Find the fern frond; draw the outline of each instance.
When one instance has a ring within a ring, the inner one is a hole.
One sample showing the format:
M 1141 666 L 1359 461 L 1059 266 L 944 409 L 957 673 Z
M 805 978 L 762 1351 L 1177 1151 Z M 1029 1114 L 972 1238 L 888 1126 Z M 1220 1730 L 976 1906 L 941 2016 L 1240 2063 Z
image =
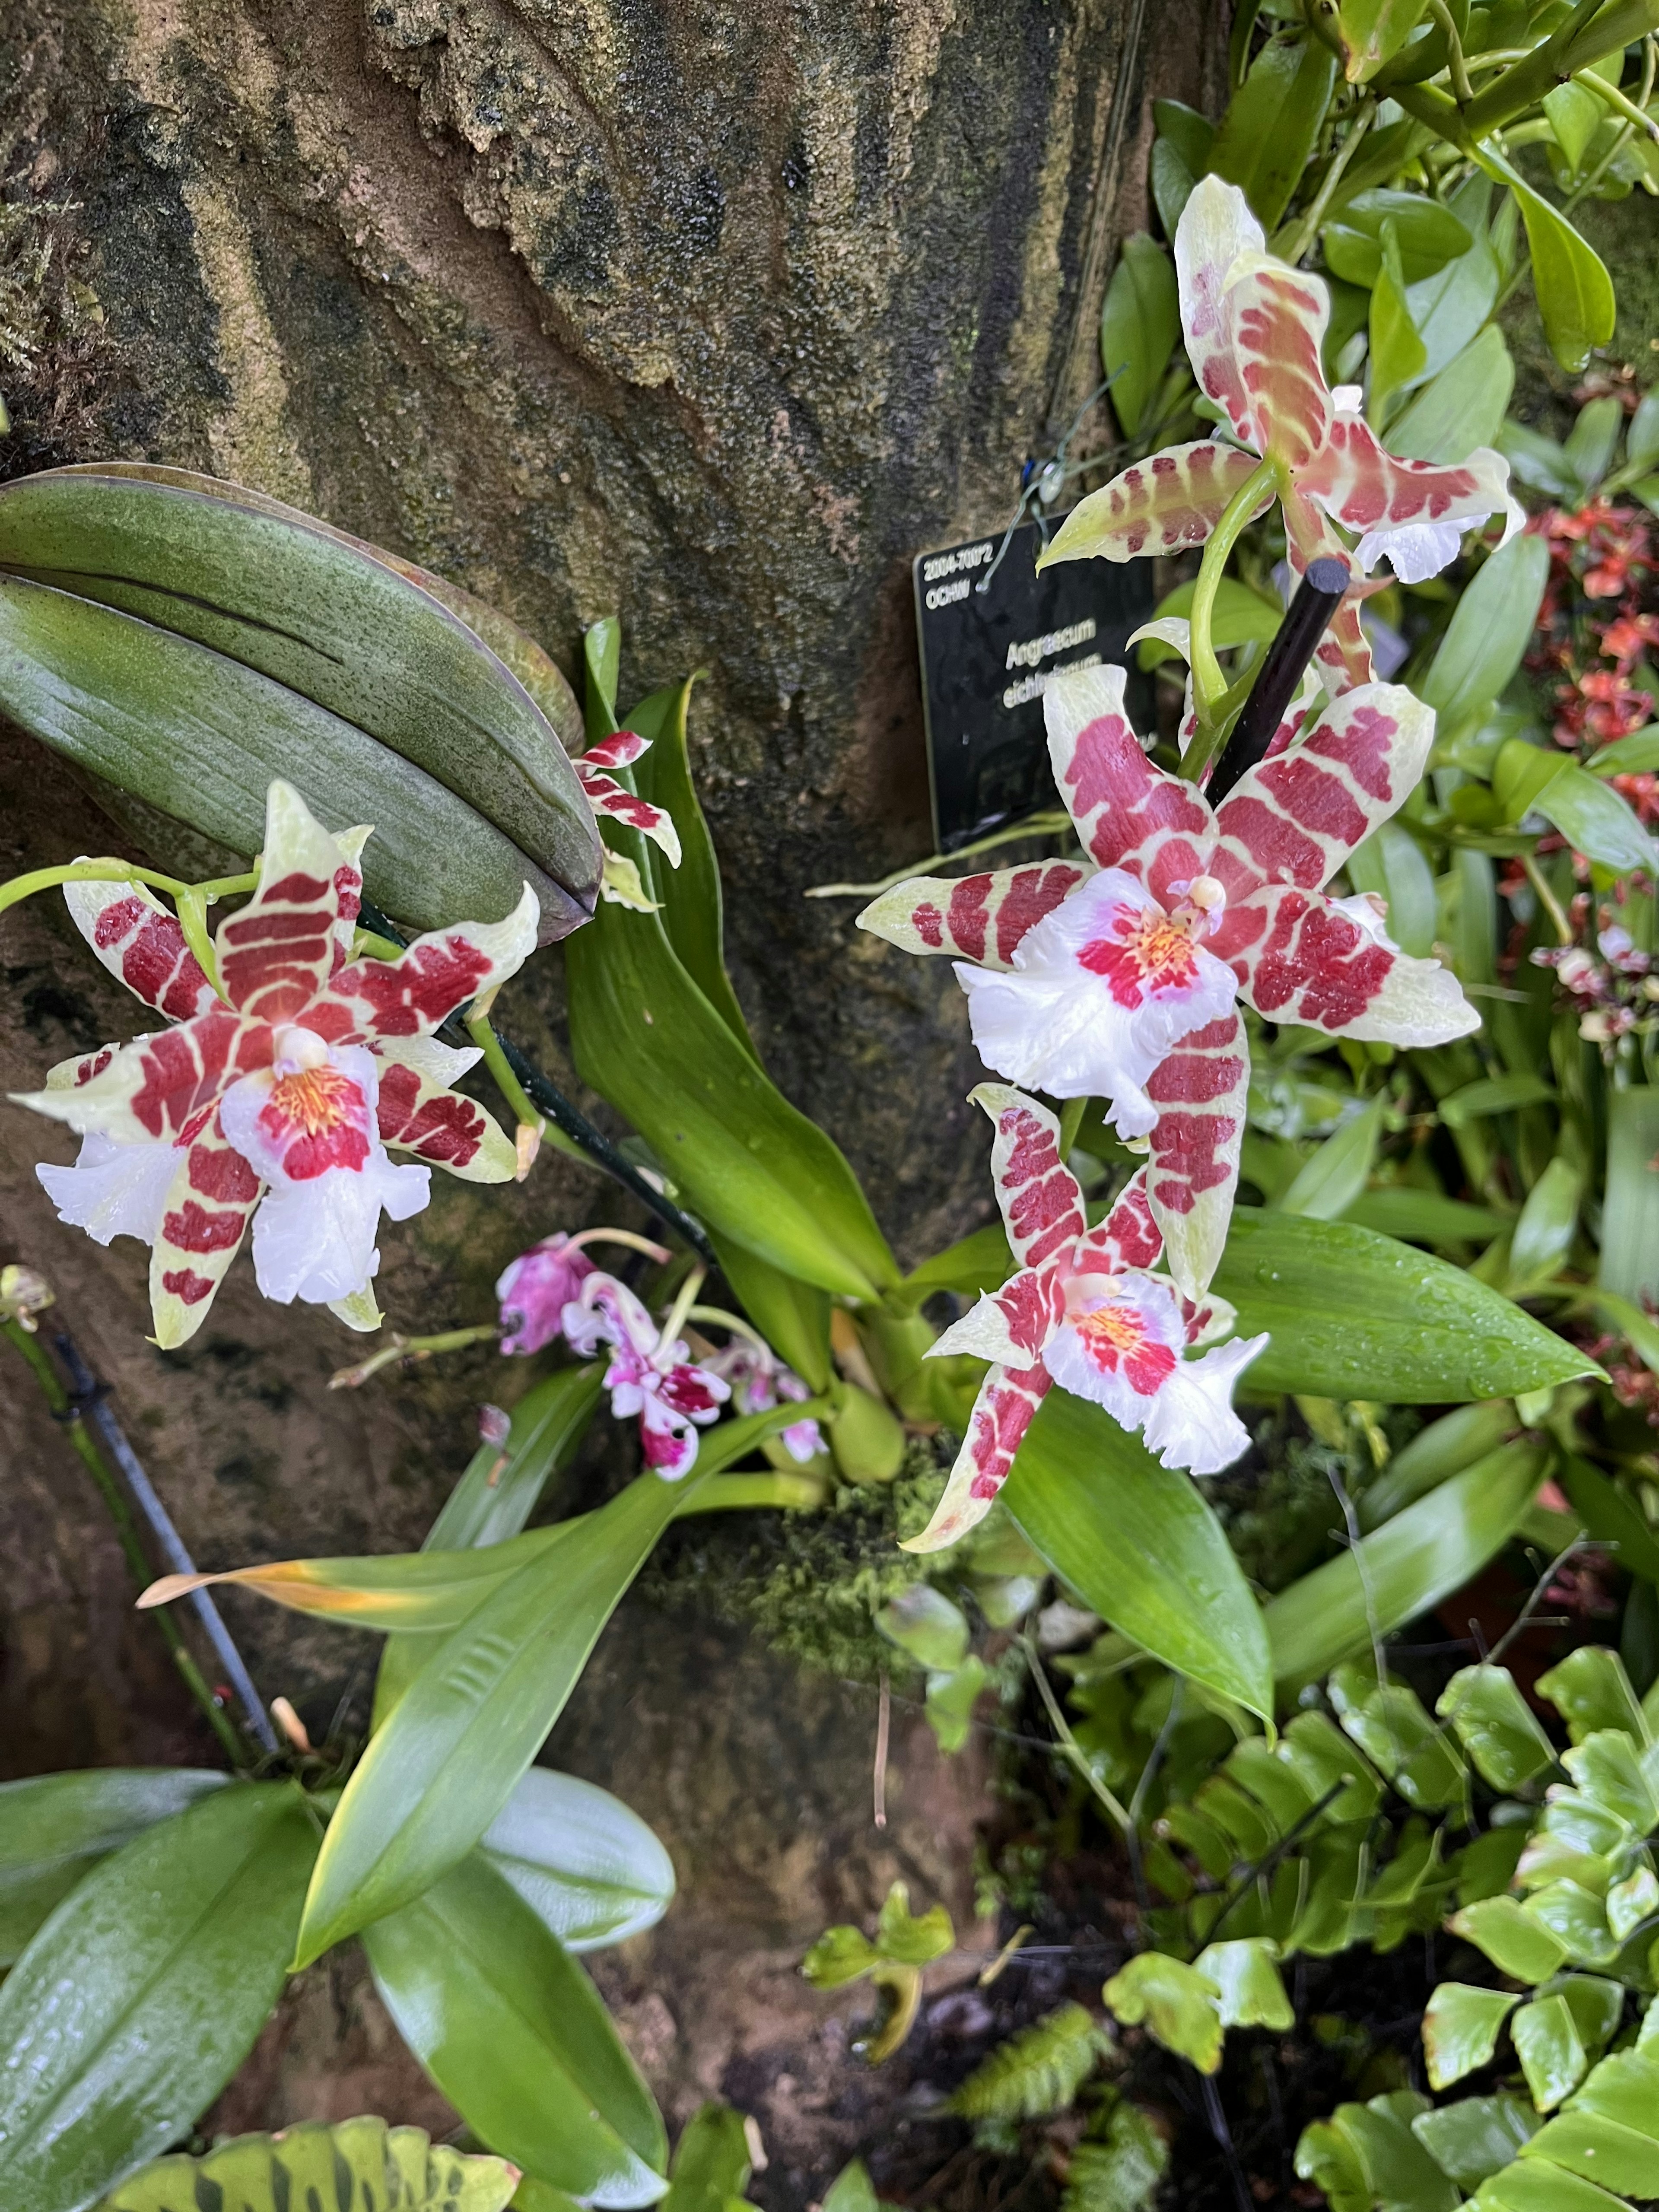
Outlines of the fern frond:
M 1071 2002 L 1018 2033 L 992 2052 L 954 2094 L 948 2108 L 961 2116 L 974 2120 L 1036 2118 L 1068 2109 L 1080 2087 L 1110 2046 L 1107 2035 L 1081 2005 Z
M 1103 2140 L 1085 2140 L 1073 2152 L 1060 2212 L 1145 2212 L 1169 2163 L 1169 2148 L 1139 2107 L 1122 2100 L 1113 2110 Z

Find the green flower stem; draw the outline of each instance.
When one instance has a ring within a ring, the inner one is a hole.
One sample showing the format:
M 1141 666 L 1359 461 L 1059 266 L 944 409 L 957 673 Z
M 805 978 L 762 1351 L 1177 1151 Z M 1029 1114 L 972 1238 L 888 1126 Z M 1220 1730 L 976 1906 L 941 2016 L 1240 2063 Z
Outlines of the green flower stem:
M 1474 96 L 1459 33 L 1446 0 L 1428 0 L 1429 13 L 1445 34 L 1448 50 L 1449 71 L 1454 96 L 1460 106 L 1468 106 Z
M 1625 0 L 1603 10 L 1603 0 L 1579 0 L 1568 18 L 1527 57 L 1485 88 L 1462 114 L 1471 139 L 1485 138 L 1539 101 L 1559 82 L 1659 27 L 1659 0 Z
M 1189 650 L 1199 729 L 1189 754 L 1201 754 L 1200 765 L 1206 765 L 1218 745 L 1222 707 L 1229 689 L 1212 642 L 1214 604 L 1227 560 L 1244 528 L 1254 517 L 1264 490 L 1282 490 L 1279 464 L 1264 458 L 1239 487 L 1205 546 L 1190 612 Z M 1191 776 L 1194 769 L 1183 762 L 1182 774 Z
M 1555 930 L 1559 945 L 1565 948 L 1574 943 L 1574 933 L 1568 918 L 1533 854 L 1528 853 L 1522 856 L 1523 868 L 1531 887 Z
M 257 870 L 242 876 L 194 885 L 125 860 L 101 858 L 53 866 L 27 872 L 0 885 L 0 912 L 37 892 L 73 882 L 139 882 L 166 891 L 175 898 L 195 897 L 205 903 L 217 897 L 254 890 L 258 879 Z
M 71 1401 L 38 1338 L 16 1320 L 0 1322 L 0 1329 L 29 1366 L 54 1417 L 64 1428 L 104 1502 L 137 1589 L 141 1591 L 154 1579 L 133 1516 L 80 1412 Z M 248 1748 L 230 1715 L 218 1703 L 172 1617 L 162 1608 L 153 1614 L 180 1677 L 215 1732 L 234 1766 L 245 1769 L 252 1763 Z
M 1054 1694 L 1034 1642 L 1029 1638 L 1022 1638 L 1027 1662 L 1059 1741 L 1058 1746 L 1127 1838 L 1134 1833 L 1133 1824 L 1127 1809 L 1097 1775 L 1076 1738 Z
M 1598 97 L 1654 141 L 1659 142 L 1659 122 L 1647 113 L 1645 107 L 1590 70 L 1576 72 L 1571 81 Z
M 509 1063 L 486 1006 L 472 1009 L 464 1023 L 468 1034 L 482 1051 L 485 1064 L 519 1125 L 534 1130 L 538 1141 L 546 1135 L 549 1125 L 545 1117 L 534 1107 Z
M 823 1504 L 825 1486 L 819 1477 L 778 1472 L 710 1475 L 676 1512 L 676 1518 L 699 1513 L 732 1510 L 779 1509 L 811 1510 Z
M 337 1370 L 330 1378 L 329 1389 L 358 1388 L 383 1369 L 398 1364 L 412 1364 L 447 1352 L 460 1350 L 481 1342 L 499 1340 L 502 1330 L 497 1322 L 467 1326 L 433 1335 L 408 1337 L 394 1332 L 384 1345 L 362 1363 Z
M 1376 112 L 1375 101 L 1367 97 L 1356 110 L 1352 123 L 1341 147 L 1330 161 L 1315 198 L 1282 251 L 1282 258 L 1294 266 L 1310 251 L 1340 179 L 1370 127 Z

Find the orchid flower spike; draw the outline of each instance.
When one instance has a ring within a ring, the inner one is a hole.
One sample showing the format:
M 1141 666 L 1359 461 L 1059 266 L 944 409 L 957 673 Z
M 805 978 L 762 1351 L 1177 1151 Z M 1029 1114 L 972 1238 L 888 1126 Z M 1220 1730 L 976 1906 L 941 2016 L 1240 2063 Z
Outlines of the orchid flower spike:
M 366 828 L 330 835 L 285 781 L 270 785 L 261 881 L 253 896 L 216 932 L 217 988 L 190 952 L 178 921 L 137 883 L 80 882 L 64 886 L 70 915 L 102 963 L 173 1026 L 52 1068 L 45 1089 L 16 1100 L 68 1125 L 84 1139 L 76 1164 L 36 1170 L 63 1218 L 104 1243 L 130 1234 L 153 1246 L 150 1290 L 156 1343 L 176 1349 L 198 1331 L 252 1221 L 254 1268 L 261 1292 L 277 1302 L 325 1303 L 354 1328 L 379 1325 L 371 1292 L 380 1214 L 403 1220 L 428 1204 L 428 1165 L 394 1166 L 388 1147 L 474 1182 L 513 1180 L 514 1146 L 483 1110 L 450 1085 L 482 1055 L 441 1044 L 432 1034 L 460 1004 L 512 976 L 535 946 L 538 908 L 532 890 L 501 923 L 465 922 L 420 937 L 395 961 L 350 959 Z
M 1165 1466 L 1206 1474 L 1219 1472 L 1247 1449 L 1249 1437 L 1230 1405 L 1235 1379 L 1268 1342 L 1265 1334 L 1186 1358 L 1186 1349 L 1231 1331 L 1232 1310 L 1218 1299 L 1195 1309 L 1167 1279 L 1151 1273 L 1161 1247 L 1146 1195 L 1146 1170 L 1136 1173 L 1104 1223 L 1089 1231 L 1080 1188 L 1060 1157 L 1058 1121 L 1036 1102 L 1005 1085 L 985 1084 L 970 1095 L 994 1120 L 994 1183 L 1018 1272 L 937 1340 L 929 1356 L 968 1353 L 992 1363 L 975 1401 L 964 1441 L 932 1522 L 904 1547 L 927 1553 L 951 1544 L 984 1516 L 1006 1478 L 1033 1414 L 1053 1383 L 1103 1407 L 1125 1430 L 1138 1431 Z
M 1239 188 L 1212 175 L 1196 185 L 1177 224 L 1175 248 L 1182 319 L 1189 358 L 1201 391 L 1224 410 L 1237 445 L 1210 439 L 1168 448 L 1132 465 L 1072 510 L 1038 564 L 1092 556 L 1120 562 L 1202 544 L 1262 459 L 1275 465 L 1277 484 L 1264 484 L 1256 513 L 1281 500 L 1291 565 L 1298 578 L 1313 559 L 1333 555 L 1368 568 L 1385 558 L 1401 581 L 1415 584 L 1438 572 L 1457 556 L 1462 532 L 1495 513 L 1515 513 L 1504 457 L 1483 447 L 1454 466 L 1396 459 L 1383 447 L 1360 413 L 1358 387 L 1329 388 L 1321 361 L 1330 300 L 1323 281 L 1267 255 L 1264 234 Z M 1340 607 L 1316 655 L 1332 690 L 1369 682 L 1374 672 L 1352 599 Z M 1352 552 L 1332 524 L 1361 533 Z
M 803 1403 L 811 1396 L 807 1385 L 759 1338 L 734 1330 L 728 1342 L 701 1363 L 705 1373 L 717 1375 L 729 1383 L 738 1412 L 744 1416 L 770 1411 L 781 1402 Z M 808 1418 L 787 1425 L 778 1432 L 778 1441 L 797 1463 L 806 1464 L 826 1449 L 817 1419 Z
M 1419 781 L 1433 738 L 1434 715 L 1403 688 L 1372 683 L 1346 692 L 1244 777 L 1213 811 L 1195 787 L 1152 765 L 1123 713 L 1124 671 L 1100 666 L 1065 671 L 1051 679 L 1043 700 L 1054 777 L 1087 856 L 947 879 L 915 878 L 883 894 L 857 917 L 860 927 L 911 952 L 956 954 L 975 1045 L 995 1073 L 1058 1097 L 1101 1096 L 1122 1136 L 1150 1140 L 1146 1195 L 1177 1285 L 1192 1298 L 1206 1291 L 1225 1241 L 1244 1127 L 1249 1060 L 1236 996 L 1267 1018 L 1340 1036 L 1426 1047 L 1466 1034 L 1480 1024 L 1449 970 L 1399 951 L 1370 899 L 1332 899 L 1322 889 L 1353 849 L 1395 812 Z
M 646 1465 L 665 1480 L 678 1480 L 690 1471 L 697 1455 L 696 1428 L 714 1422 L 731 1393 L 728 1383 L 707 1366 L 690 1362 L 687 1344 L 658 1328 L 641 1300 L 620 1280 L 595 1268 L 582 1279 L 575 1297 L 564 1307 L 561 1326 L 565 1339 L 580 1356 L 590 1357 L 602 1343 L 612 1348 L 604 1379 L 613 1417 L 639 1419 Z

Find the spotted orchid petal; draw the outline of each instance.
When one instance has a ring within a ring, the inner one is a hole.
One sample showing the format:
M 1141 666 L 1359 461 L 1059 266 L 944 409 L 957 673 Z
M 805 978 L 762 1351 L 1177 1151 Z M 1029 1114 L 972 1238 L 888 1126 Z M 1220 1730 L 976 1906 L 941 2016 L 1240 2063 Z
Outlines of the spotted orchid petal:
M 1293 477 L 1300 475 L 1324 449 L 1337 418 L 1321 362 L 1321 349 L 1329 314 L 1328 294 L 1323 282 L 1261 252 L 1245 252 L 1234 264 L 1224 283 L 1222 309 L 1238 378 L 1246 395 L 1247 441 L 1258 453 L 1279 463 Z
M 203 1111 L 216 1105 L 227 1087 L 242 1073 L 268 1060 L 270 1030 L 226 1010 L 198 1016 L 176 1027 L 117 1048 L 100 1071 L 72 1087 L 51 1085 L 40 1092 L 12 1094 L 16 1101 L 83 1133 L 96 1129 L 122 1143 L 136 1143 L 176 1136 Z
M 1131 1177 L 1104 1221 L 1079 1239 L 1073 1255 L 1073 1270 L 1077 1273 L 1116 1272 L 1127 1268 L 1150 1269 L 1157 1261 L 1162 1247 L 1162 1236 L 1153 1218 L 1146 1189 L 1147 1170 L 1142 1168 Z
M 1018 1369 L 1037 1360 L 1064 1313 L 1066 1274 L 1072 1254 L 1087 1226 L 1080 1187 L 1060 1156 L 1057 1118 L 1035 1101 L 1005 1085 L 980 1085 L 969 1096 L 994 1121 L 993 1182 L 1018 1271 L 998 1291 L 982 1295 L 975 1308 L 941 1335 L 931 1350 L 937 1357 L 964 1352 Z
M 596 1269 L 586 1276 L 570 1303 L 563 1310 L 562 1325 L 568 1342 L 580 1357 L 590 1357 L 601 1343 L 611 1345 L 640 1364 L 647 1364 L 658 1349 L 659 1333 L 647 1310 L 634 1292 L 613 1276 Z
M 981 1384 L 969 1419 L 967 1433 L 933 1515 L 923 1532 L 902 1542 L 902 1548 L 918 1553 L 938 1552 L 955 1543 L 985 1516 L 1008 1474 L 1021 1442 L 1053 1379 L 1043 1364 L 1017 1370 L 1000 1364 L 992 1366 Z
M 379 1067 L 377 1118 L 380 1140 L 392 1149 L 406 1151 L 463 1180 L 482 1183 L 513 1182 L 519 1170 L 516 1147 L 497 1122 L 474 1101 L 450 1086 L 455 1075 L 466 1071 L 482 1057 L 480 1050 L 451 1048 L 429 1037 L 384 1042 L 374 1051 Z
M 1220 842 L 1210 866 L 1231 902 L 1212 939 L 1212 949 L 1227 959 L 1231 931 L 1237 927 L 1237 902 L 1264 881 L 1321 890 L 1358 846 L 1398 810 L 1419 781 L 1434 740 L 1435 714 L 1401 685 L 1372 684 L 1340 694 L 1313 726 L 1242 777 L 1217 811 Z
M 361 871 L 313 817 L 295 788 L 278 779 L 270 785 L 259 884 L 245 907 L 222 924 L 215 938 L 221 986 L 230 1005 L 250 1019 L 275 1024 L 293 1019 L 317 997 L 334 969 L 338 928 L 349 914 L 354 920 L 361 889 Z
M 334 840 L 342 858 L 334 876 L 337 908 L 331 959 L 336 970 L 351 958 L 362 900 L 362 854 L 373 832 L 371 825 L 356 825 L 337 834 Z
M 1098 666 L 1060 673 L 1044 692 L 1044 716 L 1055 781 L 1085 848 L 1100 868 L 1127 871 L 1163 899 L 1172 884 L 1204 873 L 1215 837 L 1214 817 L 1192 785 L 1152 765 L 1123 712 L 1126 672 L 1119 666 Z
M 1194 374 L 1200 390 L 1225 411 L 1236 435 L 1246 442 L 1251 440 L 1252 421 L 1249 398 L 1237 360 L 1224 294 L 1229 276 L 1244 256 L 1263 252 L 1267 240 L 1243 192 L 1212 175 L 1200 179 L 1187 200 L 1176 228 L 1174 248 L 1182 330 Z
M 189 1139 L 167 1148 L 177 1164 L 154 1233 L 149 1281 L 155 1342 L 163 1349 L 174 1349 L 191 1339 L 205 1318 L 219 1285 L 237 1254 L 264 1188 L 255 1170 L 227 1139 L 219 1114 L 215 1114 Z
M 1357 553 L 1360 567 L 1369 569 L 1378 557 L 1388 557 L 1401 581 L 1421 582 L 1455 558 L 1463 530 L 1508 507 L 1509 463 L 1496 451 L 1480 447 L 1455 465 L 1401 459 L 1388 453 L 1360 415 L 1338 414 L 1324 447 L 1298 473 L 1298 489 L 1346 527 L 1364 533 Z
M 1228 910 L 1229 958 L 1244 1000 L 1269 1019 L 1322 1030 L 1325 1033 L 1421 1048 L 1469 1034 L 1480 1025 L 1480 1014 L 1468 1003 L 1454 975 L 1437 962 L 1406 956 L 1388 939 L 1378 908 L 1367 896 L 1344 901 L 1284 884 L 1267 884 Z
M 1255 456 L 1233 446 L 1205 440 L 1176 445 L 1127 467 L 1098 490 L 1087 495 L 1067 516 L 1036 564 L 1039 569 L 1062 560 L 1095 556 L 1123 563 L 1139 557 L 1172 555 L 1205 544 L 1230 503 L 1257 465 Z M 1271 486 L 1264 486 L 1255 514 L 1265 513 L 1276 496 Z
M 908 952 L 954 954 L 991 968 L 1007 969 L 1024 936 L 1084 879 L 1087 870 L 1073 862 L 1057 860 L 1027 866 L 982 872 L 958 878 L 912 878 L 881 895 L 857 916 L 857 926 Z
M 1373 681 L 1375 672 L 1370 645 L 1363 629 L 1358 596 L 1351 589 L 1330 617 L 1313 655 L 1313 663 L 1332 694 Z M 1314 560 L 1333 558 L 1352 568 L 1355 557 L 1321 508 L 1299 495 L 1293 484 L 1285 491 L 1283 504 L 1287 552 L 1291 572 L 1299 582 Z
M 374 1042 L 428 1036 L 460 1006 L 511 977 L 533 950 L 539 908 L 529 885 L 512 915 L 498 923 L 465 922 L 418 937 L 395 961 L 359 960 L 337 969 L 317 999 L 304 1009 L 305 1024 L 331 1043 Z
M 677 829 L 668 811 L 647 801 L 629 790 L 607 771 L 629 767 L 647 750 L 650 741 L 632 732 L 623 731 L 592 746 L 572 761 L 583 792 L 596 813 L 606 815 L 643 834 L 657 844 L 674 867 L 680 864 L 681 850 Z
M 178 920 L 146 889 L 137 883 L 71 882 L 64 886 L 64 899 L 75 924 L 103 966 L 128 987 L 145 1005 L 176 1021 L 182 1021 L 222 1003 L 188 945 Z
M 1126 1136 L 1148 1134 L 1158 1115 L 1145 1085 L 1176 1042 L 1231 1012 L 1237 990 L 1232 972 L 1170 916 L 1143 884 L 1121 868 L 1104 868 L 1025 936 L 1017 951 L 1013 970 L 1005 975 L 957 964 L 957 975 L 969 997 L 970 1029 L 982 1060 L 1011 1081 L 1060 1097 L 1099 1096 L 1109 1102 L 1107 1119 Z
M 1182 1292 L 1194 1300 L 1205 1292 L 1223 1255 L 1233 1203 L 1245 1127 L 1249 1062 L 1243 1022 L 1231 1008 L 1225 1016 L 1182 1038 L 1148 1081 L 1148 1094 L 1158 1111 L 1151 1135 L 1146 1188 L 1150 1212 L 1164 1240 L 1166 1264 Z

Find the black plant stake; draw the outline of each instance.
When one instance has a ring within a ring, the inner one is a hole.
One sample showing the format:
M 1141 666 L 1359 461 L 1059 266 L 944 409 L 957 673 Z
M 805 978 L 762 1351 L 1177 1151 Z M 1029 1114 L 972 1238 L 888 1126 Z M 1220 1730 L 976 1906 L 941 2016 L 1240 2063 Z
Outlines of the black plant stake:
M 1204 791 L 1212 807 L 1218 805 L 1240 779 L 1263 759 L 1311 657 L 1352 578 L 1347 564 L 1334 558 L 1322 558 L 1310 562 L 1267 653 L 1256 679 Z

